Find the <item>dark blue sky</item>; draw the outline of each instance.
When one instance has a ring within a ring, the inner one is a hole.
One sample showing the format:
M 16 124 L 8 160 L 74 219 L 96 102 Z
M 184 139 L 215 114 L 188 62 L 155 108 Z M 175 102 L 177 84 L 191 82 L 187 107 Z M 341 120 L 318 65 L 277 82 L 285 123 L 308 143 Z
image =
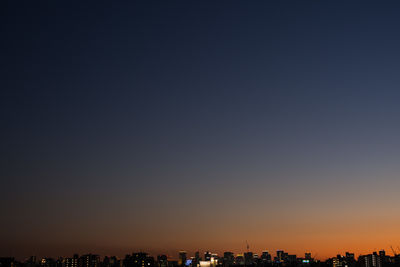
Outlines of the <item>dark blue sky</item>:
M 6 2 L 1 3 L 2 52 L 1 109 L 1 213 L 10 215 L 1 224 L 0 236 L 9 254 L 29 253 L 40 234 L 49 233 L 53 236 L 42 241 L 43 250 L 59 243 L 57 252 L 68 251 L 63 244 L 84 249 L 98 243 L 106 243 L 121 250 L 141 245 L 154 251 L 192 247 L 200 230 L 188 244 L 179 234 L 189 234 L 177 219 L 196 213 L 188 223 L 199 222 L 210 206 L 224 219 L 232 219 L 238 207 L 254 222 L 263 222 L 266 230 L 274 225 L 264 214 L 284 214 L 296 212 L 306 205 L 316 211 L 315 220 L 339 209 L 350 213 L 397 200 L 394 188 L 399 185 L 399 135 L 400 5 L 393 0 L 376 3 L 340 1 L 267 1 L 263 2 L 215 1 L 143 1 L 112 3 L 77 3 L 46 1 Z M 219 241 L 240 228 L 239 243 L 252 236 L 252 232 L 233 224 L 217 227 L 215 240 L 208 240 L 219 250 Z M 115 238 L 96 239 L 91 227 L 103 232 L 112 231 Z M 81 238 L 74 240 L 60 233 L 78 232 Z M 272 241 L 264 245 L 256 234 L 252 240 L 260 246 L 273 246 Z M 318 248 L 313 241 L 299 239 L 310 248 Z M 334 193 L 331 188 L 345 188 L 345 193 Z M 162 244 L 153 245 L 156 234 Z M 326 255 L 333 252 L 318 245 Z M 124 217 L 124 223 L 110 218 Z M 68 218 L 72 213 L 80 223 Z M 175 235 L 171 246 L 169 235 Z M 261 207 L 269 207 L 259 215 Z M 138 220 L 144 213 L 148 219 Z M 167 223 L 159 218 L 169 218 Z

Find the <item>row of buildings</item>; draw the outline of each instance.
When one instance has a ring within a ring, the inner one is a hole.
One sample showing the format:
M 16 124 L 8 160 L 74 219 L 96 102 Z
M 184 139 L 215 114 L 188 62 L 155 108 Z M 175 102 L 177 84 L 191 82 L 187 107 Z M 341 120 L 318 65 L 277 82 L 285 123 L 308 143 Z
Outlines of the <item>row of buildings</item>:
M 294 254 L 290 254 L 282 250 L 278 250 L 274 257 L 267 251 L 262 252 L 260 255 L 249 251 L 241 254 L 235 254 L 232 252 L 224 252 L 222 256 L 208 251 L 201 255 L 198 251 L 190 258 L 184 250 L 179 252 L 178 260 L 171 259 L 166 255 L 159 255 L 155 258 L 146 253 L 142 252 L 130 254 L 121 259 L 114 256 L 110 257 L 107 256 L 101 259 L 99 255 L 91 254 L 82 255 L 80 256 L 76 254 L 72 257 L 60 258 L 56 259 L 50 258 L 42 258 L 38 260 L 33 256 L 22 262 L 17 261 L 11 257 L 4 257 L 0 258 L 0 267 L 243 267 L 296 266 L 303 267 L 319 266 L 323 267 L 327 266 L 338 267 L 385 267 L 400 266 L 400 255 L 391 256 L 387 255 L 384 250 L 366 255 L 361 255 L 356 259 L 353 253 L 347 253 L 344 255 L 338 255 L 325 261 L 319 261 L 312 258 L 311 253 L 305 253 L 304 257 L 298 257 Z
M 328 266 L 339 267 L 351 267 L 353 266 L 372 267 L 399 266 L 400 266 L 400 254 L 396 254 L 392 256 L 387 255 L 385 251 L 381 249 L 381 251 L 370 254 L 364 255 L 360 255 L 356 261 L 353 253 L 348 253 L 348 252 L 344 255 L 337 255 L 336 257 L 328 259 L 326 262 Z

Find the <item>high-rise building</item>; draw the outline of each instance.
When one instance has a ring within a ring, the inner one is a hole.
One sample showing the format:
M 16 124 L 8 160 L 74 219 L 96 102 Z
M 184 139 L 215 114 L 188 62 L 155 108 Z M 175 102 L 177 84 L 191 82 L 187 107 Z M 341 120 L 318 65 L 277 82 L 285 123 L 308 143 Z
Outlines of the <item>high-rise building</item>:
M 363 267 L 382 267 L 382 263 L 380 257 L 377 252 L 373 252 L 373 254 L 365 255 L 359 257 L 359 261 Z
M 15 259 L 12 257 L 0 257 L 0 267 L 14 267 L 15 265 Z
M 332 266 L 335 267 L 341 267 L 341 263 L 339 258 L 336 257 L 332 259 Z
M 244 257 L 243 254 L 237 254 L 235 258 L 235 264 L 238 265 L 244 265 L 245 263 Z
M 352 267 L 356 265 L 356 262 L 354 253 L 346 252 L 345 255 L 344 259 L 345 263 L 348 267 Z
M 168 259 L 166 255 L 158 255 L 157 258 L 157 266 L 160 267 L 168 267 Z
M 78 265 L 80 267 L 99 267 L 100 259 L 101 258 L 97 255 L 93 254 L 88 254 L 84 255 L 79 258 Z
M 218 265 L 219 259 L 218 255 L 216 253 L 212 253 L 211 255 L 210 262 L 211 267 L 214 267 Z
M 283 250 L 277 250 L 276 254 L 277 260 L 277 261 L 282 262 L 284 257 L 283 258 L 284 252 Z
M 228 267 L 234 265 L 234 253 L 232 252 L 224 252 L 224 254 L 222 262 L 223 266 Z
M 253 264 L 253 252 L 245 252 L 244 255 L 245 265 L 248 266 Z
M 120 261 L 114 256 L 110 256 L 112 257 L 105 256 L 103 262 L 99 265 L 102 267 L 121 267 L 120 265 Z
M 379 257 L 382 265 L 384 265 L 389 262 L 389 258 L 386 254 L 385 250 L 381 250 L 380 252 L 379 250 Z
M 154 258 L 148 255 L 147 253 L 140 252 L 138 253 L 134 253 L 131 255 L 126 255 L 124 261 L 123 259 L 123 263 L 124 267 L 154 267 Z
M 286 263 L 290 265 L 292 265 L 296 264 L 297 260 L 297 256 L 295 255 L 287 255 L 284 260 L 285 262 Z
M 287 253 L 282 250 L 277 250 L 276 255 L 277 255 L 276 257 L 276 261 L 279 262 L 287 262 L 288 254 L 289 253 Z
M 211 256 L 212 256 L 211 252 L 207 251 L 204 253 L 204 260 L 206 261 L 210 261 L 211 260 Z
M 24 264 L 25 267 L 37 267 L 38 263 L 37 262 L 36 256 L 31 256 L 27 259 L 26 260 Z
M 193 267 L 197 267 L 199 264 L 201 260 L 200 253 L 201 252 L 197 251 L 196 250 L 194 258 L 192 258 L 192 265 Z
M 74 254 L 72 258 L 65 258 L 64 261 L 64 266 L 67 267 L 78 267 L 79 256 L 76 254 Z
M 178 264 L 180 267 L 184 267 L 186 265 L 187 255 L 186 251 L 180 251 L 179 254 Z
M 42 258 L 40 261 L 40 267 L 56 267 L 57 263 L 55 262 L 57 261 L 51 258 Z
M 106 255 L 101 263 L 101 267 L 110 267 L 110 258 L 107 256 Z
M 264 264 L 268 264 L 271 263 L 272 260 L 271 255 L 268 251 L 263 251 L 261 255 L 261 259 Z

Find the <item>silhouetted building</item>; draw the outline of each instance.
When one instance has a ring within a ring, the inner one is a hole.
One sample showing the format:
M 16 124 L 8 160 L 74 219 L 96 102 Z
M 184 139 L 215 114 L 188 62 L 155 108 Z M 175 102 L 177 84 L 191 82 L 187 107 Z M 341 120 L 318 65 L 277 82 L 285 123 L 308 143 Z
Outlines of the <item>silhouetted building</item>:
M 0 260 L 0 267 L 15 267 L 15 259 L 12 257 L 1 257 Z
M 224 254 L 222 262 L 223 266 L 226 267 L 234 265 L 234 253 L 232 252 L 224 252 Z
M 261 261 L 263 264 L 267 264 L 271 263 L 272 260 L 271 255 L 268 251 L 263 251 L 261 255 Z
M 123 263 L 124 267 L 153 267 L 154 265 L 154 258 L 150 256 L 149 257 L 147 253 L 139 252 L 141 253 L 134 253 L 131 255 L 126 255 L 123 261 Z
M 295 255 L 287 255 L 284 260 L 285 263 L 289 265 L 295 265 L 297 262 L 297 256 Z
M 359 261 L 362 267 L 382 267 L 382 265 L 380 257 L 377 253 L 378 252 L 374 252 L 371 254 L 367 255 L 363 255 L 359 257 Z
M 210 266 L 213 267 L 217 266 L 219 262 L 219 258 L 217 254 L 213 253 L 211 255 L 210 262 Z
M 285 254 L 287 254 L 282 250 L 277 250 L 276 254 L 276 258 L 275 262 L 277 263 L 281 263 L 284 262 L 285 258 Z
M 246 252 L 245 254 L 244 252 L 244 256 L 245 264 L 246 266 L 253 265 L 253 252 Z
M 243 254 L 237 254 L 235 258 L 235 264 L 238 265 L 243 265 L 245 264 L 245 260 Z
M 121 267 L 121 263 L 119 259 L 117 257 L 113 256 L 111 257 L 105 256 L 103 261 L 100 265 L 103 267 Z
M 201 260 L 200 253 L 201 252 L 197 251 L 196 250 L 194 258 L 192 258 L 192 267 L 197 267 L 199 264 Z
M 168 267 L 168 259 L 166 255 L 158 255 L 157 258 L 157 266 L 160 267 Z
M 100 257 L 98 255 L 92 254 L 85 254 L 87 255 L 82 255 L 79 259 L 78 263 L 78 267 L 100 267 L 99 265 L 100 261 Z
M 184 267 L 186 265 L 187 255 L 186 251 L 180 251 L 179 253 L 179 257 L 178 264 L 180 267 Z
M 64 261 L 64 266 L 67 267 L 78 267 L 78 264 L 79 258 L 77 254 L 74 254 L 72 258 L 65 258 Z
M 204 261 L 210 261 L 211 260 L 211 256 L 212 256 L 211 252 L 207 251 L 204 253 Z
M 55 260 L 51 258 L 42 258 L 40 261 L 40 267 L 57 267 L 57 263 L 56 260 Z

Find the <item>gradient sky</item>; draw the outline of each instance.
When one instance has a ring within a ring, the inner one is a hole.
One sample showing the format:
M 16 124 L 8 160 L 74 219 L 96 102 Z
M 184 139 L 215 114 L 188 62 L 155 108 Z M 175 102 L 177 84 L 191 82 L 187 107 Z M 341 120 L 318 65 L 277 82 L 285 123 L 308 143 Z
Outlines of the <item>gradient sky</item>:
M 357 2 L 337 1 L 144 1 L 113 3 L 75 3 L 55 1 L 3 1 L 0 5 L 2 36 L 1 48 L 0 149 L 0 213 L 0 251 L 5 255 L 24 257 L 35 254 L 55 256 L 89 252 L 121 255 L 138 250 L 175 255 L 178 250 L 244 251 L 246 239 L 253 251 L 284 249 L 302 255 L 306 250 L 323 259 L 350 250 L 357 254 L 400 245 L 399 180 L 400 165 L 400 4 L 395 1 Z

